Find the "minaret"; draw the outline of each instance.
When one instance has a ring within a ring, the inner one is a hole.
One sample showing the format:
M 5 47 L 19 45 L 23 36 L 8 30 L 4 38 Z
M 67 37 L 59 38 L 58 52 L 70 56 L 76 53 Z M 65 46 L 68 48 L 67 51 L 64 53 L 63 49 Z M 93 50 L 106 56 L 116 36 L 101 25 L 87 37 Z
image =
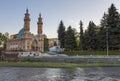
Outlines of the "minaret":
M 42 34 L 42 26 L 43 24 L 41 14 L 39 14 L 38 23 L 37 21 L 38 28 L 37 32 L 38 30 L 38 34 Z
M 30 30 L 30 20 L 29 15 L 31 14 L 28 13 L 28 9 L 26 9 L 26 11 L 24 19 L 24 25 L 25 33 L 28 33 Z

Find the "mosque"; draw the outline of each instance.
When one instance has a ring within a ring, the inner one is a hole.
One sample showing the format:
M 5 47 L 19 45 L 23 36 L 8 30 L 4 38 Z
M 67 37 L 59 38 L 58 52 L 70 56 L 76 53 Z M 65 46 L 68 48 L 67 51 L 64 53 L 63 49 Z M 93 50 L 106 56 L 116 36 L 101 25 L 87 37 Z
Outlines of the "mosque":
M 11 35 L 9 40 L 7 41 L 6 46 L 6 51 L 11 52 L 18 52 L 22 51 L 26 52 L 35 51 L 40 52 L 44 52 L 44 35 L 42 31 L 43 27 L 43 24 L 41 14 L 39 16 L 37 24 L 37 35 L 33 35 L 30 31 L 30 17 L 29 17 L 30 15 L 28 9 L 26 9 L 26 11 L 24 19 L 24 26 L 18 33 L 18 34 Z

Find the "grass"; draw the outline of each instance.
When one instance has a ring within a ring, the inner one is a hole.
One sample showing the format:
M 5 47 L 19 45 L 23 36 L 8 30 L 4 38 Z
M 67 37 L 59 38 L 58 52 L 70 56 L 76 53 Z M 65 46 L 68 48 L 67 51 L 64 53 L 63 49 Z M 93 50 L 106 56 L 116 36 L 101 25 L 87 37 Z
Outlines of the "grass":
M 19 61 L 14 62 L 16 61 L 0 61 L 0 67 L 33 67 L 48 68 L 68 68 L 83 67 L 97 67 L 112 66 L 120 66 L 120 64 L 116 64 L 102 63 L 61 63 L 47 62 L 33 62 L 25 61 L 27 62 Z
M 97 55 L 95 56 L 103 55 L 103 56 L 107 55 L 107 52 L 105 51 L 74 51 L 70 52 L 61 52 L 64 54 L 68 54 L 66 55 L 72 56 L 76 55 L 80 56 L 85 55 L 83 56 L 88 55 Z M 109 55 L 112 55 L 110 56 L 115 55 L 116 55 L 120 56 L 120 51 L 109 51 Z

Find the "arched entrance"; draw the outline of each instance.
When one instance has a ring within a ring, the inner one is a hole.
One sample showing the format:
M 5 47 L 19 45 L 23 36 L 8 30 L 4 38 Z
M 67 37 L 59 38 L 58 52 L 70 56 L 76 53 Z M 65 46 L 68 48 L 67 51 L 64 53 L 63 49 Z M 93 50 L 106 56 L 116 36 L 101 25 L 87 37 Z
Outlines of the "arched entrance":
M 37 40 L 34 40 L 32 43 L 32 51 L 38 51 L 38 44 Z

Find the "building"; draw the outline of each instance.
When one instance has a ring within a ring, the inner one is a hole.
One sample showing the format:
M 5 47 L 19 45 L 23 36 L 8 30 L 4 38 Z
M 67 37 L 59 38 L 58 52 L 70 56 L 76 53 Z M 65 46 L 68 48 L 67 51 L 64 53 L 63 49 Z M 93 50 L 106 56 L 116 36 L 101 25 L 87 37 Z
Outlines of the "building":
M 48 42 L 49 44 L 49 48 L 50 48 L 56 45 L 57 47 L 59 44 L 58 38 L 49 38 Z
M 26 11 L 24 19 L 24 26 L 17 34 L 11 35 L 9 41 L 8 39 L 6 46 L 7 44 L 6 49 L 6 51 L 11 51 L 9 52 L 18 51 L 20 52 L 21 51 L 27 52 L 28 51 L 33 51 L 44 52 L 44 35 L 42 33 L 43 24 L 41 14 L 39 16 L 37 24 L 37 35 L 33 36 L 35 35 L 31 34 L 30 29 L 30 17 L 29 17 L 30 15 L 28 11 L 28 9 L 26 9 Z

